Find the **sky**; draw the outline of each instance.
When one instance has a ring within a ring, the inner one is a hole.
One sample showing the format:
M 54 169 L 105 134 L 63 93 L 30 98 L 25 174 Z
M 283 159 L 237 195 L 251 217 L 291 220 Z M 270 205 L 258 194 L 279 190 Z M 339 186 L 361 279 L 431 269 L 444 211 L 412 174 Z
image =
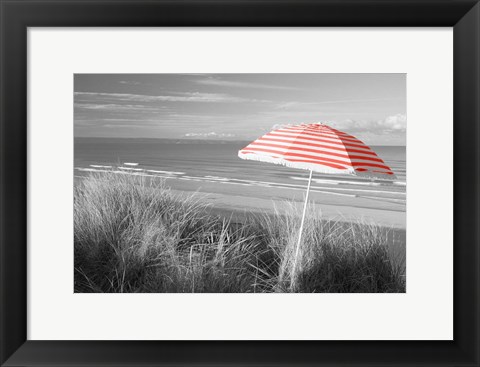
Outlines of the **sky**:
M 96 137 L 196 139 L 240 140 L 251 141 L 274 129 L 285 125 L 303 123 L 323 123 L 353 135 L 370 145 L 406 145 L 406 74 L 74 74 L 74 125 L 75 137 Z

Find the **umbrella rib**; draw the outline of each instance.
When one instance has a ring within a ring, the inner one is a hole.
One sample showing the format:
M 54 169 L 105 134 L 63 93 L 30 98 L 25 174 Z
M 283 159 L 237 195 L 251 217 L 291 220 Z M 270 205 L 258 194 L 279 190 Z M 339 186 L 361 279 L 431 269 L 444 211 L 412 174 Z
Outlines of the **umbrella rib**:
M 333 129 L 328 126 L 325 127 L 331 132 L 337 135 L 337 137 L 344 149 L 347 156 L 350 161 L 355 172 L 357 172 L 350 153 L 341 136 Z M 385 162 L 379 157 L 375 154 L 377 158 L 381 160 L 381 164 L 382 162 L 384 166 L 385 164 Z M 361 143 L 367 147 L 367 146 L 363 142 Z
M 301 136 L 302 132 L 307 131 L 309 130 L 309 126 L 305 127 L 302 126 L 303 130 L 293 139 L 286 150 L 289 152 L 293 145 L 295 145 L 298 139 L 301 139 Z M 314 163 L 317 164 L 324 166 L 327 166 L 323 164 L 319 162 L 320 163 Z M 343 144 L 343 142 L 342 141 L 342 146 L 345 148 Z M 301 144 L 301 142 L 298 143 Z M 312 170 L 312 168 L 309 169 Z M 349 158 L 350 160 L 350 155 Z

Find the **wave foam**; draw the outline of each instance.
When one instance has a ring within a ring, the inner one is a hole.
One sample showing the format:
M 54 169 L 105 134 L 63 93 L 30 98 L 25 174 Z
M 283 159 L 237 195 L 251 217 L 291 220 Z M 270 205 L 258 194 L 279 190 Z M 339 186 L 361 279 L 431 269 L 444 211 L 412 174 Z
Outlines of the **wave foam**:
M 118 169 L 132 171 L 142 171 L 145 169 L 138 168 L 122 167 L 118 167 Z
M 95 165 L 91 164 L 90 167 L 95 168 L 112 168 L 112 166 L 100 165 Z
M 159 173 L 169 175 L 183 175 L 186 173 L 184 172 L 177 172 L 171 171 L 153 170 L 145 170 L 148 172 L 155 173 Z

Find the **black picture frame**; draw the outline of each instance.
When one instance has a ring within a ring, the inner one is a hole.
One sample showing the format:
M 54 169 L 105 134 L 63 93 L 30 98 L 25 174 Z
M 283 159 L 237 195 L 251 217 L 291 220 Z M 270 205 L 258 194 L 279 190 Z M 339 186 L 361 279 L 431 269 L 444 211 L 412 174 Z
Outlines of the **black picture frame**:
M 294 365 L 299 366 L 358 365 L 480 366 L 479 317 L 479 183 L 480 163 L 479 158 L 480 44 L 480 4 L 471 0 L 343 0 L 313 1 L 307 0 L 241 1 L 183 0 L 178 1 L 146 0 L 59 1 L 51 0 L 0 0 L 1 22 L 1 57 L 0 192 L 1 298 L 0 302 L 1 324 L 0 362 L 2 366 L 43 366 L 52 365 L 79 366 L 130 365 L 253 366 Z M 229 26 L 260 27 L 312 27 L 316 26 L 341 27 L 353 26 L 360 27 L 453 27 L 454 37 L 454 341 L 31 341 L 27 340 L 27 152 L 27 27 L 74 27 Z

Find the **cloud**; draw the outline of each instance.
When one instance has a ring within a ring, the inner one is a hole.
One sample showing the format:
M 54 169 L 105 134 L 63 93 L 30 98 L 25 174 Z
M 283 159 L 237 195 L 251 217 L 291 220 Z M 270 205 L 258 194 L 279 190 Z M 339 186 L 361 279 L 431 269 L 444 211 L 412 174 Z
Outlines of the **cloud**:
M 128 85 L 140 85 L 143 84 L 137 81 L 120 81 L 117 83 Z
M 161 126 L 161 122 L 157 119 L 151 119 L 129 118 L 75 118 L 74 122 L 75 126 L 85 126 L 94 127 L 92 126 L 101 127 L 111 127 L 115 126 L 122 127 L 130 126 L 141 127 L 148 127 L 152 128 Z
M 380 99 L 356 99 L 334 100 L 330 100 L 311 102 L 298 102 L 294 101 L 288 102 L 283 102 L 278 105 L 274 108 L 282 110 L 299 109 L 305 110 L 307 108 L 312 109 L 317 109 L 320 105 L 339 104 L 345 104 L 352 103 L 350 104 L 358 103 L 373 102 L 390 101 L 396 99 L 386 98 L 382 98 Z
M 387 117 L 381 120 L 358 120 L 348 119 L 341 121 L 330 121 L 324 120 L 317 122 L 313 121 L 305 122 L 306 123 L 318 123 L 320 122 L 332 127 L 348 133 L 370 133 L 377 134 L 400 133 L 405 133 L 406 129 L 406 115 L 402 114 L 395 114 Z M 271 130 L 273 130 L 299 124 L 301 122 L 294 122 L 296 123 L 276 124 L 271 127 Z
M 194 82 L 200 84 L 205 85 L 222 87 L 239 88 L 250 88 L 263 89 L 284 90 L 298 90 L 299 88 L 287 86 L 280 86 L 268 84 L 254 83 L 249 82 L 231 81 L 224 80 L 216 78 L 205 78 L 207 79 L 194 80 Z
M 228 133 L 223 133 L 209 132 L 207 133 L 187 133 L 183 136 L 188 137 L 198 137 L 207 138 L 205 137 L 212 138 L 218 138 L 233 137 L 236 135 Z
M 218 93 L 209 93 L 193 92 L 175 93 L 171 95 L 147 95 L 131 94 L 109 93 L 85 92 L 75 92 L 75 98 L 80 99 L 85 98 L 110 101 L 137 102 L 190 102 L 207 103 L 211 102 L 222 103 L 257 102 L 265 102 L 260 100 L 247 99 Z
M 159 111 L 164 109 L 161 107 L 154 107 L 142 105 L 118 104 L 107 104 L 85 103 L 74 103 L 75 108 L 91 110 L 115 111 Z
M 380 126 L 381 125 L 385 127 L 388 127 L 392 130 L 402 131 L 406 131 L 406 115 L 402 114 L 395 114 L 397 115 L 390 116 L 388 117 L 384 120 L 380 122 Z
M 336 128 L 343 130 L 354 132 L 372 132 L 380 134 L 385 134 L 391 132 L 400 132 L 404 133 L 406 130 L 406 115 L 402 114 L 397 114 L 389 116 L 382 120 L 378 120 L 374 121 L 370 120 L 356 120 L 348 119 L 343 121 L 337 122 L 332 122 L 332 125 Z
M 284 110 L 288 110 L 294 108 L 300 107 L 303 105 L 307 105 L 306 103 L 292 102 L 283 102 L 275 106 L 276 109 Z
M 271 128 L 270 130 L 275 130 L 283 128 L 288 127 L 295 125 L 296 124 L 289 123 L 285 123 L 287 124 L 274 124 Z

